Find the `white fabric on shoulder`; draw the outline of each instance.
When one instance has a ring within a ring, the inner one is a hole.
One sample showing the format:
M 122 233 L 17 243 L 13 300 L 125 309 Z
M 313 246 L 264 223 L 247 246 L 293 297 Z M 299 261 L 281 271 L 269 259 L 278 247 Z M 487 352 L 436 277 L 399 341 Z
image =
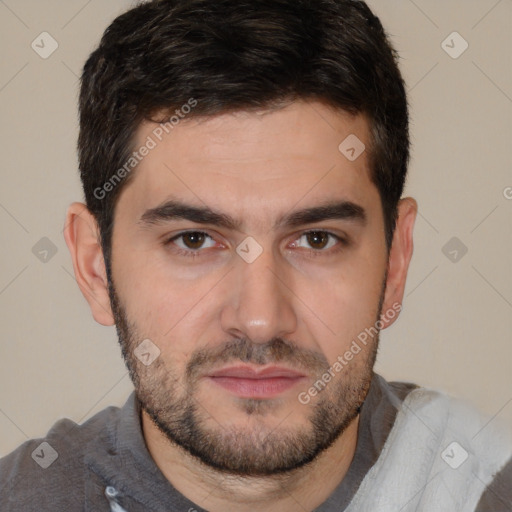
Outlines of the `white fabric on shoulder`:
M 512 456 L 512 437 L 510 432 L 495 420 L 490 420 L 465 403 L 433 390 L 420 388 L 410 392 L 402 404 L 393 427 L 377 461 L 365 477 L 345 512 L 474 512 L 483 493 L 494 477 Z

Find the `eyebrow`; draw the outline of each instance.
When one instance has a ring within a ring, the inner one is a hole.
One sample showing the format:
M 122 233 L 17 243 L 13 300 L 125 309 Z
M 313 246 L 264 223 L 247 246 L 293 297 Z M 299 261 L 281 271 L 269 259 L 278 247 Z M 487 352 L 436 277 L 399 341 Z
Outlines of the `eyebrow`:
M 241 222 L 226 214 L 214 210 L 208 207 L 199 207 L 176 200 L 170 200 L 156 207 L 146 210 L 137 222 L 144 227 L 179 220 L 186 220 L 200 224 L 207 224 L 225 228 L 229 230 L 241 231 Z M 275 227 L 297 227 L 302 225 L 311 224 L 327 220 L 341 220 L 352 221 L 364 226 L 367 221 L 367 215 L 365 209 L 354 202 L 343 200 L 295 211 L 279 218 Z

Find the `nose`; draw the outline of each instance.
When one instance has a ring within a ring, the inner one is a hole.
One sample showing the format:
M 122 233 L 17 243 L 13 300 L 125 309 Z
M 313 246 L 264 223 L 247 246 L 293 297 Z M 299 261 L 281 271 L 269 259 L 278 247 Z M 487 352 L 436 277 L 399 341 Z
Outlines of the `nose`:
M 295 332 L 297 327 L 297 319 L 293 303 L 294 296 L 291 283 L 284 269 L 278 267 L 272 250 L 265 250 L 255 261 L 249 263 L 240 258 L 235 261 L 235 268 L 229 273 L 226 300 L 222 307 L 221 316 L 221 325 L 223 330 L 230 335 L 239 338 L 247 338 L 255 343 L 265 343 L 276 337 L 286 337 Z

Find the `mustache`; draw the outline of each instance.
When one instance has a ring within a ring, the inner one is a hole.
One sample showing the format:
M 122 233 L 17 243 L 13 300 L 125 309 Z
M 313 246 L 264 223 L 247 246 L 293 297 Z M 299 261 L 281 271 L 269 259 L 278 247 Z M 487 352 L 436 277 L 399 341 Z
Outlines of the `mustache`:
M 294 342 L 284 340 L 280 338 L 274 338 L 265 343 L 255 343 L 247 338 L 239 338 L 213 348 L 201 348 L 193 353 L 187 365 L 186 370 L 187 379 L 193 381 L 206 372 L 222 364 L 230 362 L 243 362 L 261 366 L 273 363 L 286 363 L 290 366 L 308 373 L 323 374 L 330 366 L 326 358 L 322 353 L 302 348 Z

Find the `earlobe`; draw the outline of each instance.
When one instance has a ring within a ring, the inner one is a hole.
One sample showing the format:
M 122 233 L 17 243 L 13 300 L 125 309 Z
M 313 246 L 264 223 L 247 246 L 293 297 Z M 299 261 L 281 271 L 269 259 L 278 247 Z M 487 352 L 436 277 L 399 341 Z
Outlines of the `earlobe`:
M 95 320 L 102 325 L 110 326 L 114 324 L 108 291 L 108 285 L 102 248 L 101 249 L 99 228 L 94 217 L 83 203 L 74 203 L 68 208 L 64 230 L 64 236 L 71 255 L 76 280 L 82 293 L 88 302 Z
M 388 263 L 385 297 L 382 310 L 382 315 L 383 329 L 394 323 L 397 316 L 393 315 L 393 319 L 387 318 L 385 312 L 391 309 L 396 309 L 398 304 L 401 306 L 403 298 L 409 265 L 413 252 L 413 230 L 418 208 L 417 203 L 413 198 L 408 197 L 400 200 L 398 207 L 398 217 L 393 238 L 392 246 L 390 251 Z

